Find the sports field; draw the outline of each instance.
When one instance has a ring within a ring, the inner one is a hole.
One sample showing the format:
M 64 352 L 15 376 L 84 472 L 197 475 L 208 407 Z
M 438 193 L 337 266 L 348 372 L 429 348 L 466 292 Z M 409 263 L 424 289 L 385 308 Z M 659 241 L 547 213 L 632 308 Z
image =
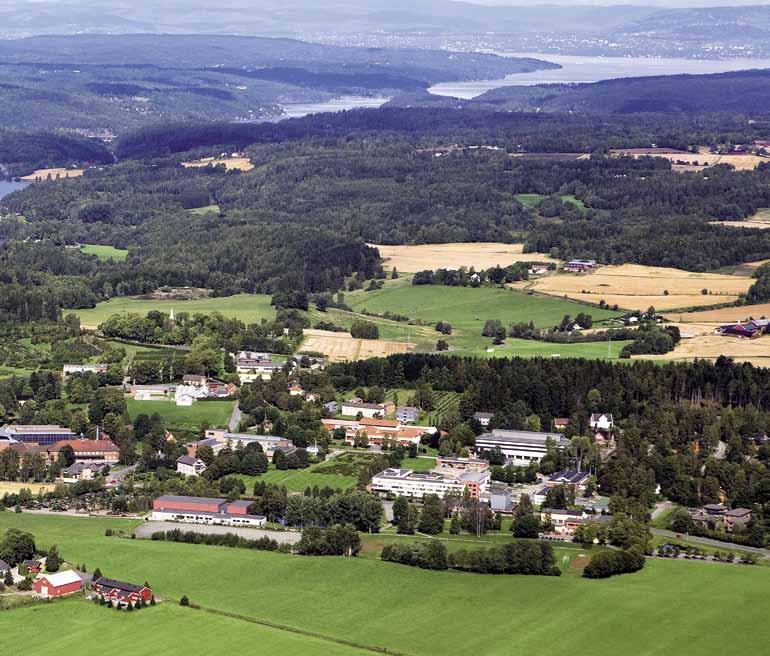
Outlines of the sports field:
M 535 261 L 542 262 L 555 261 L 547 255 L 536 253 L 523 253 L 523 244 L 485 243 L 447 243 L 445 244 L 399 245 L 382 245 L 370 244 L 378 249 L 384 261 L 384 267 L 389 270 L 394 267 L 400 272 L 414 273 L 425 270 L 446 269 L 458 269 L 463 266 L 484 270 L 498 265 L 503 266 L 522 261 Z
M 196 401 L 190 406 L 178 406 L 172 401 L 138 401 L 132 398 L 127 398 L 128 413 L 132 420 L 139 414 L 145 414 L 149 416 L 156 413 L 162 418 L 165 425 L 173 432 L 174 430 L 195 431 L 205 422 L 212 427 L 226 427 L 234 406 L 234 401 L 230 400 L 202 401 Z
M 121 261 L 125 260 L 128 254 L 128 250 L 119 249 L 108 245 L 88 244 L 83 244 L 80 249 L 84 254 L 95 255 L 101 260 L 108 260 Z
M 78 310 L 74 310 L 85 327 L 96 327 L 113 314 L 134 313 L 144 316 L 148 311 L 157 310 L 168 314 L 173 309 L 176 315 L 180 312 L 197 313 L 207 313 L 218 312 L 241 320 L 247 323 L 258 323 L 262 318 L 273 319 L 275 315 L 274 309 L 270 304 L 271 296 L 263 295 L 240 294 L 228 297 L 204 298 L 192 300 L 143 300 L 124 297 L 116 298 L 97 304 L 95 308 Z
M 753 280 L 747 276 L 729 275 L 713 273 L 697 273 L 671 268 L 626 264 L 600 267 L 596 272 L 584 274 L 560 273 L 543 277 L 533 282 L 526 281 L 512 284 L 514 288 L 531 290 L 555 296 L 577 299 L 596 304 L 603 300 L 608 304 L 631 310 L 645 310 L 652 305 L 659 310 L 708 306 L 733 302 L 751 286 Z
M 770 568 L 692 562 L 650 561 L 643 572 L 602 581 L 585 580 L 573 572 L 560 577 L 493 576 L 429 571 L 360 558 L 298 557 L 264 552 L 103 536 L 106 528 L 129 528 L 137 523 L 123 519 L 79 518 L 0 513 L 0 528 L 15 527 L 31 531 L 43 547 L 56 543 L 65 558 L 100 568 L 105 575 L 138 582 L 149 581 L 158 596 L 173 599 L 187 594 L 192 602 L 256 620 L 266 621 L 418 656 L 444 656 L 449 653 L 494 656 L 552 655 L 637 656 L 676 654 L 683 656 L 715 656 L 762 653 L 770 639 L 768 588 L 770 584 Z M 11 611 L 1 617 L 3 641 L 31 640 L 34 646 L 49 641 L 60 654 L 68 630 L 81 637 L 80 650 L 104 650 L 103 636 L 114 636 L 91 613 L 108 610 L 96 607 L 62 614 L 54 609 L 51 622 L 40 619 L 34 626 L 46 628 L 38 633 L 58 639 L 37 638 L 25 619 L 61 604 L 55 603 L 38 611 Z M 240 632 L 248 633 L 251 624 L 243 619 L 229 631 L 222 631 L 215 616 L 199 614 L 193 632 L 198 645 L 184 653 L 226 653 L 243 645 Z M 125 634 L 136 646 L 149 639 L 157 646 L 189 645 L 187 636 L 180 636 L 176 616 L 161 622 L 151 616 L 158 607 L 119 616 L 116 622 L 146 622 L 150 631 L 132 630 Z M 309 647 L 266 643 L 277 656 L 313 654 Z M 259 640 L 246 649 L 250 653 L 262 653 Z M 322 653 L 347 654 L 333 644 Z M 51 647 L 42 644 L 40 653 L 49 655 Z M 8 653 L 36 654 L 27 649 Z

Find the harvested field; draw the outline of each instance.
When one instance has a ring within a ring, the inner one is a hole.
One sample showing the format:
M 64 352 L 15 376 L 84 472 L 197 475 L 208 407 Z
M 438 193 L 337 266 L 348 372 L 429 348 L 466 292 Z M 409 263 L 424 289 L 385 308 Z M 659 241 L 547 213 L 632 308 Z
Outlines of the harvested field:
M 551 295 L 572 298 L 596 304 L 603 300 L 608 304 L 631 310 L 642 309 L 652 306 L 660 310 L 716 305 L 735 301 L 743 293 L 747 291 L 752 282 L 750 277 L 709 273 L 696 273 L 670 268 L 627 264 L 600 267 L 596 272 L 585 274 L 556 273 L 531 282 L 512 283 L 514 288 L 531 290 Z M 709 294 L 703 294 L 702 289 L 707 289 Z
M 673 351 L 666 354 L 656 355 L 632 356 L 636 358 L 669 361 L 691 361 L 695 359 L 707 359 L 714 360 L 722 355 L 730 357 L 739 362 L 748 362 L 756 366 L 765 367 L 770 367 L 770 337 L 752 339 L 706 334 L 683 340 Z
M 52 168 L 48 169 L 39 169 L 28 175 L 20 178 L 21 180 L 29 182 L 35 182 L 60 179 L 73 178 L 81 177 L 84 173 L 84 169 Z
M 35 495 L 42 491 L 44 493 L 53 491 L 55 485 L 51 484 L 30 483 L 22 482 L 12 482 L 0 481 L 0 497 L 7 493 L 10 494 L 18 494 L 22 488 L 28 489 Z
M 738 228 L 750 228 L 763 230 L 766 229 L 770 229 L 770 208 L 760 208 L 754 215 L 742 221 L 717 221 L 709 222 L 713 225 L 719 225 Z
M 349 361 L 377 357 L 384 357 L 397 353 L 404 353 L 415 348 L 415 344 L 410 343 L 381 340 L 369 340 L 353 338 L 349 333 L 335 332 L 311 329 L 306 329 L 304 333 L 305 337 L 302 347 L 303 351 L 317 352 L 322 353 L 335 362 Z
M 720 324 L 747 320 L 750 318 L 755 318 L 770 317 L 770 302 L 765 304 L 751 305 L 693 312 L 669 315 L 670 319 L 686 324 L 710 324 L 714 327 Z
M 686 171 L 701 170 L 706 167 L 721 164 L 727 164 L 732 166 L 737 170 L 755 170 L 762 162 L 770 162 L 770 158 L 747 154 L 731 154 L 723 155 L 710 153 L 708 148 L 700 147 L 698 153 L 691 153 L 662 148 L 636 149 L 622 149 L 612 150 L 610 153 L 621 156 L 631 156 L 637 158 L 644 156 L 651 156 L 665 158 L 672 162 L 676 170 Z
M 187 162 L 183 162 L 182 166 L 186 168 L 202 168 L 210 165 L 213 166 L 224 165 L 227 170 L 238 170 L 246 172 L 252 170 L 254 166 L 248 157 L 237 157 L 219 158 L 209 157 L 193 161 Z
M 386 267 L 391 268 L 395 267 L 398 271 L 414 273 L 425 270 L 434 270 L 440 268 L 454 269 L 472 266 L 479 270 L 487 269 L 497 265 L 506 266 L 516 262 L 525 261 L 550 262 L 555 260 L 544 254 L 534 253 L 523 254 L 523 244 L 483 243 L 450 243 L 444 244 L 410 245 L 382 245 L 370 244 L 378 249 Z

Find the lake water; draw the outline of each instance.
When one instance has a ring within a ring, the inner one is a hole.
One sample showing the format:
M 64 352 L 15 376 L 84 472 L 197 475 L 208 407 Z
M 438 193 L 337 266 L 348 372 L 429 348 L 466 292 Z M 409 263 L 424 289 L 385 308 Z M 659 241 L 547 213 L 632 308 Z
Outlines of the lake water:
M 9 194 L 17 190 L 22 189 L 30 183 L 22 182 L 16 182 L 12 181 L 0 180 L 0 199 Z
M 322 102 L 308 103 L 288 103 L 281 106 L 284 110 L 284 114 L 268 119 L 271 121 L 278 121 L 290 118 L 298 118 L 312 114 L 320 113 L 337 112 L 353 109 L 362 108 L 378 108 L 390 100 L 390 97 L 372 97 L 348 95 Z
M 552 83 L 584 83 L 616 78 L 682 74 L 706 74 L 758 68 L 770 68 L 770 60 L 746 59 L 720 60 L 698 60 L 655 58 L 639 58 L 564 56 L 534 53 L 493 52 L 493 54 L 508 57 L 528 57 L 545 60 L 562 65 L 561 69 L 536 71 L 531 73 L 513 74 L 501 79 L 442 83 L 427 89 L 432 95 L 449 96 L 464 99 L 471 99 L 493 89 L 506 86 L 529 85 Z

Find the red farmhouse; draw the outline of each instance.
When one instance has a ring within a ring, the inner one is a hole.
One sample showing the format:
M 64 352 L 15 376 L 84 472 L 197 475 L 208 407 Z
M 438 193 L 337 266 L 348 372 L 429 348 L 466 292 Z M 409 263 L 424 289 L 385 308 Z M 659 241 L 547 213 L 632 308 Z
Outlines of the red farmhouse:
M 106 600 L 123 603 L 130 603 L 134 604 L 141 600 L 149 602 L 153 596 L 152 591 L 149 587 L 132 584 L 100 577 L 93 584 L 93 588 L 96 594 L 102 597 Z
M 51 598 L 77 593 L 81 589 L 82 581 L 79 575 L 74 570 L 67 570 L 53 574 L 45 574 L 36 579 L 33 584 L 33 588 L 36 594 L 42 597 Z

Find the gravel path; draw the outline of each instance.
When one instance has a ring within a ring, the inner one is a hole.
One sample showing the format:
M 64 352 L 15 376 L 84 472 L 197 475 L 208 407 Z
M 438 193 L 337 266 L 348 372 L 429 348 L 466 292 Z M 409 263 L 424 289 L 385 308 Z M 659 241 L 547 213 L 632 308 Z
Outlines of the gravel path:
M 153 532 L 177 529 L 204 534 L 235 534 L 250 539 L 258 539 L 262 537 L 267 537 L 283 544 L 295 544 L 301 539 L 301 533 L 294 531 L 275 531 L 252 528 L 205 525 L 158 521 L 148 521 L 139 526 L 134 532 L 138 538 L 150 538 Z

